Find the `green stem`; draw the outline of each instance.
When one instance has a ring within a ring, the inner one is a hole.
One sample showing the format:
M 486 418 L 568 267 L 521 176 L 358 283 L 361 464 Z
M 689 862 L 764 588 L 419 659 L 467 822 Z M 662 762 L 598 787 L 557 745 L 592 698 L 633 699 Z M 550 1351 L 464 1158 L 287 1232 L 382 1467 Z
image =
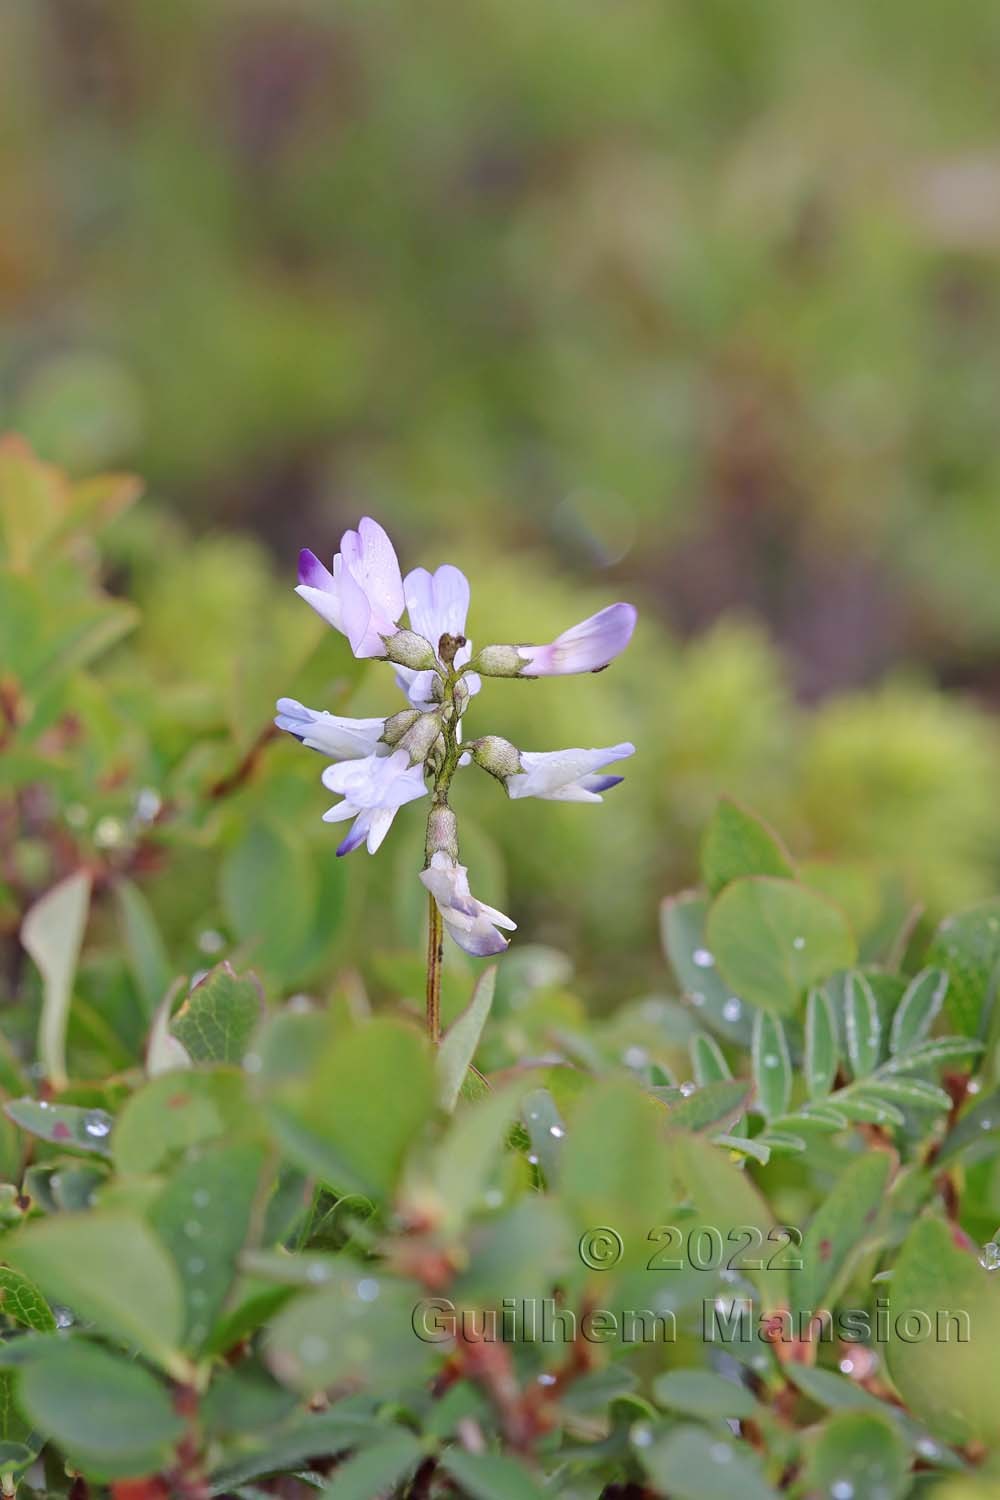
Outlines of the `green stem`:
M 436 1046 L 440 1040 L 440 1002 L 443 953 L 443 924 L 439 908 L 433 895 L 429 893 L 429 921 L 427 959 L 426 998 L 426 1022 L 429 1039 Z

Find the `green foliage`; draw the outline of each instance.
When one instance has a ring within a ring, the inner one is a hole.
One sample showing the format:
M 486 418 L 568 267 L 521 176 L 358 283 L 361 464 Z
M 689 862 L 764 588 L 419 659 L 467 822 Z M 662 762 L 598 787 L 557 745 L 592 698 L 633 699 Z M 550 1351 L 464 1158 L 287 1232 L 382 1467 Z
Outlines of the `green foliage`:
M 256 674 L 238 636 L 271 584 L 258 554 L 238 548 L 224 581 L 218 541 L 163 555 L 163 576 L 153 582 L 139 531 L 115 533 L 144 617 L 106 594 L 96 528 L 135 496 L 124 480 L 73 485 L 8 442 L 0 450 L 6 652 L 0 679 L 0 933 L 6 1040 L 0 1052 L 0 1476 L 34 1494 L 67 1495 L 67 1463 L 91 1484 L 143 1478 L 183 1493 L 274 1494 L 294 1480 L 343 1496 L 607 1499 L 628 1489 L 677 1497 L 875 1494 L 923 1496 L 931 1485 L 990 1486 L 999 1367 L 1000 1077 L 997 918 L 975 867 L 954 885 L 979 903 L 948 919 L 934 889 L 930 919 L 914 920 L 912 879 L 848 858 L 850 839 L 825 846 L 835 859 L 793 858 L 758 817 L 732 800 L 706 806 L 716 769 L 778 756 L 771 726 L 732 736 L 748 681 L 767 697 L 767 660 L 738 633 L 662 662 L 677 694 L 639 692 L 650 658 L 623 689 L 648 717 L 651 771 L 598 859 L 566 808 L 550 807 L 526 835 L 519 804 L 481 815 L 482 868 L 524 880 L 527 924 L 579 936 L 577 968 L 554 943 L 517 942 L 493 970 L 452 960 L 444 979 L 445 1036 L 436 1054 L 420 1028 L 423 976 L 413 890 L 420 854 L 402 819 L 380 862 L 337 861 L 321 819 L 320 758 L 290 755 L 268 733 L 269 696 L 297 673 L 331 707 L 364 713 L 368 683 L 306 624 L 249 625 Z M 708 826 L 701 842 L 705 886 L 662 901 L 662 956 L 635 936 L 650 927 L 681 793 L 652 784 L 668 762 Z M 785 803 L 797 853 L 822 827 L 792 786 Z M 799 755 L 812 756 L 829 709 L 801 728 Z M 701 747 L 718 734 L 715 769 L 699 782 Z M 511 717 L 534 727 L 513 683 Z

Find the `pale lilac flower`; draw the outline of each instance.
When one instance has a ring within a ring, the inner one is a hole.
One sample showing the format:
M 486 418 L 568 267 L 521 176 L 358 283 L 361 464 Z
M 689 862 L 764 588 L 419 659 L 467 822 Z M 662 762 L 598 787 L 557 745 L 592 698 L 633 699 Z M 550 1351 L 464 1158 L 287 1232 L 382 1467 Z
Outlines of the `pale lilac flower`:
M 467 868 L 458 863 L 442 850 L 433 853 L 430 866 L 419 875 L 422 882 L 435 899 L 445 926 L 455 942 L 467 953 L 479 957 L 503 952 L 509 944 L 496 928 L 516 930 L 516 924 L 503 913 L 475 899 L 470 893 Z
M 347 854 L 366 842 L 369 853 L 375 853 L 384 839 L 400 806 L 426 795 L 422 764 L 411 765 L 408 751 L 400 749 L 387 756 L 372 755 L 360 760 L 351 760 L 327 767 L 323 773 L 322 780 L 327 789 L 342 795 L 344 800 L 323 814 L 323 821 L 334 822 L 355 818 L 353 828 L 337 849 L 338 857 Z
M 369 517 L 363 517 L 357 531 L 347 530 L 341 540 L 341 550 L 334 558 L 331 573 L 308 548 L 300 552 L 298 593 L 332 626 L 347 636 L 355 657 L 385 657 L 384 638 L 395 634 L 405 605 L 400 569 L 392 543 L 383 528 Z
M 574 674 L 601 670 L 623 651 L 631 639 L 637 616 L 636 608 L 626 603 L 615 603 L 565 631 L 552 642 L 542 646 L 521 646 L 516 648 L 518 655 L 528 664 L 519 670 L 522 677 Z
M 513 799 L 528 797 L 571 802 L 601 802 L 601 793 L 621 783 L 624 778 L 616 775 L 594 774 L 607 765 L 627 758 L 635 753 L 635 746 L 627 741 L 611 747 L 590 749 L 571 749 L 554 752 L 520 752 L 520 771 L 504 779 L 508 795 Z
M 413 569 L 404 579 L 404 594 L 410 627 L 415 633 L 429 641 L 436 654 L 441 636 L 464 637 L 470 598 L 470 586 L 464 574 L 453 565 L 443 564 L 432 574 L 424 568 Z M 405 667 L 396 667 L 396 682 L 414 707 L 425 710 L 434 705 L 434 685 L 440 681 L 435 671 L 415 671 Z M 455 654 L 454 665 L 461 669 L 472 657 L 472 642 L 468 642 Z M 475 674 L 467 674 L 463 681 L 470 696 L 480 690 L 482 680 Z
M 290 698 L 280 698 L 277 703 L 278 713 L 274 721 L 277 727 L 291 734 L 308 747 L 321 752 L 335 760 L 357 759 L 376 754 L 385 728 L 385 720 L 380 718 L 357 719 L 336 716 L 324 711 L 313 710 Z M 380 752 L 388 755 L 388 745 Z

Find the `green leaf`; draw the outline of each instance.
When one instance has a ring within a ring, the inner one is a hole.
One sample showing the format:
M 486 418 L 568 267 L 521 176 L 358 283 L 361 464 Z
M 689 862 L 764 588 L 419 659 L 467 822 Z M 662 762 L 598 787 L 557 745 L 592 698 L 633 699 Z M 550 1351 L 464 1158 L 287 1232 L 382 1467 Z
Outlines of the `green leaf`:
M 763 821 L 731 799 L 724 797 L 719 802 L 706 830 L 701 846 L 701 872 L 705 883 L 713 895 L 717 895 L 722 888 L 737 878 L 756 875 L 765 875 L 789 879 L 795 876 L 789 856 L 776 835 Z
M 156 1172 L 173 1156 L 224 1135 L 253 1134 L 260 1124 L 246 1097 L 245 1078 L 232 1068 L 220 1068 L 212 1071 L 169 1073 L 151 1080 L 131 1097 L 117 1118 L 113 1138 L 114 1159 L 119 1172 L 141 1174 Z
M 804 1066 L 807 1090 L 811 1099 L 821 1100 L 829 1094 L 835 1080 L 839 1061 L 839 1047 L 836 1023 L 830 999 L 823 986 L 815 986 L 809 992 L 806 1009 Z
M 25 1366 L 19 1376 L 19 1400 L 30 1420 L 62 1449 L 71 1463 L 92 1479 L 138 1477 L 170 1466 L 173 1451 L 184 1432 L 184 1424 L 174 1410 L 170 1394 L 149 1371 L 96 1345 L 78 1339 L 54 1341 Z
M 812 1312 L 829 1305 L 828 1301 L 855 1256 L 862 1251 L 871 1235 L 887 1190 L 893 1160 L 887 1152 L 877 1151 L 860 1156 L 844 1171 L 811 1220 L 802 1244 L 802 1266 L 790 1280 L 795 1311 Z
M 379 1017 L 354 1031 L 332 1035 L 307 1077 L 276 1092 L 270 1104 L 271 1120 L 290 1157 L 341 1189 L 353 1189 L 381 1199 L 390 1194 L 398 1178 L 406 1152 L 435 1109 L 437 1089 L 432 1060 L 423 1036 L 410 1026 Z
M 451 1025 L 441 1040 L 436 1059 L 440 1106 L 449 1112 L 453 1111 L 458 1100 L 462 1085 L 474 1056 L 493 1001 L 497 972 L 495 965 L 482 972 L 476 983 L 468 1006 Z
M 900 1077 L 887 1077 L 877 1074 L 866 1080 L 865 1091 L 870 1096 L 906 1106 L 939 1110 L 950 1110 L 952 1103 L 951 1096 L 943 1089 L 923 1080 Z
M 241 942 L 250 947 L 251 961 L 269 973 L 281 975 L 293 964 L 310 935 L 317 898 L 317 871 L 306 842 L 286 826 L 261 822 L 253 826 L 226 856 L 220 874 L 220 895 L 227 920 Z
M 191 990 L 170 1024 L 170 1032 L 195 1063 L 240 1063 L 263 1014 L 263 998 L 257 978 L 251 974 L 238 977 L 227 962 L 223 962 Z
M 753 1418 L 759 1411 L 758 1402 L 745 1386 L 712 1371 L 695 1369 L 675 1369 L 657 1376 L 653 1383 L 653 1395 L 659 1405 L 686 1415 L 707 1420 L 728 1419 L 743 1420 Z
M 187 1311 L 184 1341 L 186 1347 L 201 1348 L 211 1331 L 237 1275 L 237 1259 L 246 1239 L 263 1167 L 264 1148 L 255 1144 L 228 1144 L 208 1150 L 178 1168 L 149 1210 L 150 1224 L 173 1258 L 184 1291 Z
M 424 1456 L 424 1451 L 417 1439 L 408 1433 L 394 1429 L 379 1441 L 376 1446 L 361 1450 L 338 1468 L 332 1479 L 324 1488 L 324 1500 L 372 1500 L 373 1496 L 388 1494 L 415 1469 Z
M 0 1313 L 21 1325 L 42 1333 L 55 1331 L 57 1325 L 48 1303 L 38 1288 L 24 1275 L 8 1266 L 0 1266 Z
M 856 943 L 842 914 L 819 894 L 792 881 L 760 876 L 739 879 L 725 888 L 710 909 L 707 925 L 708 944 L 723 978 L 750 1003 L 782 1016 L 796 1012 L 803 991 L 838 969 L 850 967 L 856 957 Z
M 707 1033 L 699 1032 L 691 1040 L 689 1048 L 695 1079 L 700 1087 L 710 1083 L 730 1079 L 732 1075 L 728 1064 L 717 1042 Z
M 547 1185 L 553 1188 L 558 1182 L 565 1141 L 566 1131 L 562 1117 L 549 1089 L 539 1088 L 526 1093 L 522 1101 L 521 1118 L 531 1146 L 531 1154 L 535 1158 Z
M 725 1241 L 730 1233 L 746 1227 L 758 1230 L 765 1246 L 764 1265 L 758 1269 L 747 1268 L 747 1274 L 760 1291 L 763 1313 L 788 1303 L 788 1288 L 781 1239 L 767 1240 L 776 1223 L 770 1209 L 745 1170 L 733 1163 L 725 1152 L 701 1136 L 671 1133 L 669 1140 L 670 1170 L 676 1181 L 679 1197 L 688 1197 L 693 1203 L 698 1222 L 718 1228 Z
M 65 1048 L 68 1017 L 74 979 L 90 906 L 91 878 L 89 871 L 81 870 L 59 882 L 35 903 L 24 917 L 20 933 L 22 945 L 37 965 L 43 980 L 43 1000 L 39 1026 L 39 1055 L 49 1081 L 57 1091 L 67 1085 Z
M 905 1122 L 905 1117 L 902 1111 L 888 1100 L 872 1094 L 859 1086 L 848 1091 L 843 1089 L 835 1097 L 835 1104 L 838 1111 L 854 1122 L 902 1126 Z
M 668 1434 L 638 1455 L 658 1489 L 670 1495 L 672 1500 L 731 1500 L 738 1495 L 741 1500 L 778 1500 L 778 1494 L 763 1477 L 758 1460 L 748 1448 L 721 1439 L 700 1426 L 683 1424 L 671 1429 Z
M 752 1051 L 754 1075 L 758 1104 L 767 1119 L 784 1114 L 789 1104 L 792 1080 L 791 1063 L 785 1030 L 781 1020 L 761 1009 L 755 1017 Z
M 702 896 L 688 894 L 665 900 L 661 906 L 661 932 L 664 949 L 683 992 L 707 1023 L 724 1038 L 748 1045 L 751 1031 L 751 1010 L 721 976 L 708 949 L 705 929 L 709 905 Z
M 105 1111 L 69 1105 L 57 1105 L 29 1098 L 7 1101 L 3 1106 L 5 1114 L 22 1129 L 65 1150 L 88 1152 L 107 1157 L 111 1155 L 110 1135 L 114 1124 L 113 1117 Z
M 147 1017 L 151 1018 L 167 992 L 174 977 L 168 955 L 153 912 L 144 895 L 134 883 L 124 877 L 118 877 L 113 887 L 125 949 L 132 974 Z
M 927 951 L 927 963 L 945 972 L 949 979 L 946 1001 L 948 1015 L 954 1028 L 965 1036 L 980 1036 L 986 1031 L 995 993 L 1000 962 L 1000 900 L 995 898 L 947 918 L 940 925 Z
M 443 1452 L 439 1466 L 457 1482 L 463 1494 L 471 1500 L 543 1500 L 549 1492 L 520 1464 L 512 1458 L 500 1454 L 467 1452 L 454 1448 Z
M 108 1211 L 62 1216 L 32 1222 L 4 1243 L 6 1259 L 31 1277 L 52 1300 L 65 1304 L 105 1333 L 115 1335 L 173 1374 L 187 1373 L 187 1366 L 178 1353 L 183 1325 L 183 1300 L 180 1282 L 169 1254 L 145 1222 L 131 1213 Z
M 854 971 L 847 975 L 844 988 L 845 1002 L 845 1030 L 848 1056 L 855 1079 L 866 1077 L 878 1064 L 881 1041 L 881 1026 L 876 1000 L 871 986 L 864 974 Z
M 509 1131 L 517 1116 L 524 1092 L 523 1082 L 491 1092 L 481 1100 L 459 1104 L 453 1119 L 429 1160 L 428 1173 L 439 1202 L 439 1211 L 445 1224 L 459 1228 L 471 1212 L 480 1207 L 482 1196 L 501 1164 Z M 554 1146 L 560 1138 L 549 1135 Z
M 996 1091 L 977 1102 L 963 1113 L 955 1125 L 945 1137 L 936 1156 L 936 1165 L 941 1166 L 963 1156 L 970 1164 L 995 1154 L 1000 1136 L 1000 1091 Z
M 747 1079 L 729 1079 L 707 1084 L 686 1097 L 682 1096 L 667 1106 L 668 1114 L 667 1123 L 671 1129 L 699 1131 L 724 1124 L 733 1125 L 741 1116 L 750 1098 L 751 1086 Z M 659 1092 L 654 1089 L 652 1093 L 659 1098 Z M 669 1090 L 671 1096 L 679 1091 Z
M 664 1206 L 664 1182 L 668 1176 L 668 1153 L 664 1138 L 662 1109 L 648 1096 L 623 1080 L 613 1079 L 599 1083 L 581 1097 L 573 1117 L 573 1125 L 564 1144 L 560 1176 L 560 1193 L 580 1229 L 604 1226 L 623 1237 L 627 1253 L 641 1244 L 642 1257 L 648 1261 L 649 1249 L 645 1238 L 650 1228 L 659 1222 Z
M 1000 1377 L 1000 1278 L 984 1269 L 960 1231 L 939 1220 L 925 1217 L 913 1227 L 903 1247 L 889 1285 L 889 1370 L 901 1397 L 916 1417 L 926 1422 L 936 1436 L 960 1445 L 976 1439 L 992 1447 L 1000 1438 L 1000 1409 L 995 1396 Z
M 909 1491 L 910 1459 L 906 1444 L 890 1419 L 870 1412 L 846 1411 L 834 1415 L 824 1423 L 815 1441 L 808 1450 L 801 1481 L 809 1495 L 817 1500 L 839 1500 L 848 1495 L 864 1500 L 898 1500 Z
M 958 1037 L 942 1037 L 931 1039 L 905 1052 L 892 1057 L 883 1066 L 882 1073 L 902 1073 L 915 1071 L 965 1059 L 976 1055 L 983 1050 L 983 1044 L 977 1040 Z
M 771 1147 L 763 1137 L 752 1138 L 731 1134 L 720 1134 L 712 1137 L 713 1143 L 750 1158 L 762 1165 L 767 1165 L 771 1157 Z M 794 1138 L 778 1136 L 777 1141 L 778 1145 Z M 774 1140 L 773 1136 L 767 1140 Z M 806 1144 L 802 1142 L 803 1149 Z
M 894 1015 L 890 1036 L 890 1050 L 893 1055 L 903 1053 L 923 1041 L 942 1006 L 949 984 L 949 975 L 938 969 L 926 968 L 910 982 Z

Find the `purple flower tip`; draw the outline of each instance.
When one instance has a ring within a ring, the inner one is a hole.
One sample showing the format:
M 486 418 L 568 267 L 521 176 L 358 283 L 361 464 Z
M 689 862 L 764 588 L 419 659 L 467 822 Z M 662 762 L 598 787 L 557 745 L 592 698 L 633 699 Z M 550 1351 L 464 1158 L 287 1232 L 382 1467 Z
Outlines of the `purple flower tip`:
M 314 553 L 308 547 L 300 550 L 298 562 L 298 581 L 302 585 L 321 588 L 328 575 L 328 571 Z

